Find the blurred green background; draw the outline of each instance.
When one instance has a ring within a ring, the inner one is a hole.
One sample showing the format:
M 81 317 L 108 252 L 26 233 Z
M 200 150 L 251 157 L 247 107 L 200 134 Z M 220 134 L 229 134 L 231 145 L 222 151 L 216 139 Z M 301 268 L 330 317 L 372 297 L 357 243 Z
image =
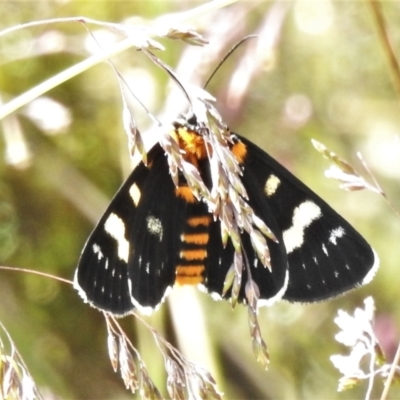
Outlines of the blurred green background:
M 260 39 L 241 46 L 224 64 L 207 88 L 217 99 L 216 105 L 231 129 L 256 142 L 316 191 L 364 235 L 380 255 L 381 267 L 372 284 L 332 301 L 310 305 L 281 303 L 260 311 L 259 321 L 272 358 L 266 373 L 253 357 L 245 307 L 239 306 L 233 311 L 227 302 L 214 302 L 207 294 L 179 291 L 148 320 L 171 342 L 185 350 L 191 362 L 211 353 L 210 365 L 202 364 L 214 373 L 226 399 L 352 399 L 365 397 L 366 383 L 345 393 L 336 393 L 338 374 L 329 359 L 330 355 L 348 351 L 333 339 L 338 330 L 333 321 L 339 308 L 351 311 L 371 294 L 377 305 L 375 328 L 389 359 L 393 358 L 399 336 L 399 252 L 400 222 L 381 196 L 370 192 L 343 192 L 336 182 L 323 177 L 328 164 L 313 148 L 309 139 L 316 138 L 362 171 L 355 152 L 360 151 L 393 204 L 400 207 L 400 106 L 369 1 L 284 2 L 248 1 L 210 12 L 190 22 L 211 42 L 203 48 L 165 39 L 159 40 L 167 49 L 156 54 L 188 81 L 202 86 L 231 46 L 247 34 L 260 33 Z M 0 265 L 23 267 L 71 279 L 84 243 L 96 221 L 131 168 L 126 137 L 122 127 L 120 90 L 115 74 L 106 62 L 63 84 L 0 122 Z M 12 337 L 45 399 L 132 399 L 118 375 L 113 372 L 107 355 L 105 323 L 100 313 L 83 303 L 72 287 L 43 277 L 0 270 L 0 318 Z M 98 50 L 98 46 L 79 23 L 68 22 L 25 29 L 0 37 L 0 97 L 6 102 Z M 83 16 L 109 22 L 125 22 L 140 26 L 157 23 L 156 19 L 166 14 L 191 9 L 202 2 L 142 1 L 58 1 L 24 2 L 0 1 L 0 29 L 31 21 L 62 17 Z M 130 50 L 112 60 L 137 97 L 163 122 L 169 122 L 188 105 L 174 83 L 141 52 Z M 122 322 L 146 361 L 150 374 L 165 396 L 165 367 L 148 330 L 130 316 Z M 381 2 L 391 42 L 400 57 L 400 2 Z M 113 43 L 121 37 L 101 27 L 89 26 L 102 47 Z M 134 105 L 139 130 L 152 132 L 149 141 L 155 140 L 151 121 L 140 106 Z M 190 331 L 192 317 L 206 333 Z M 377 378 L 373 398 L 382 392 L 382 383 Z M 400 398 L 400 390 L 393 386 L 389 398 Z

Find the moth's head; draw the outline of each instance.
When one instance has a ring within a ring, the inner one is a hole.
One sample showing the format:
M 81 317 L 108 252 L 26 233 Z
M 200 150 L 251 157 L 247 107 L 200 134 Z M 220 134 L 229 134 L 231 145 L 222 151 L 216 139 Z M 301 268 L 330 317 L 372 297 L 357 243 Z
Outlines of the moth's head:
M 182 114 L 178 116 L 178 118 L 174 121 L 173 126 L 177 129 L 182 128 L 180 127 L 185 127 L 189 130 L 194 131 L 199 133 L 201 127 L 198 119 L 195 113 L 191 110 L 189 110 L 186 114 Z

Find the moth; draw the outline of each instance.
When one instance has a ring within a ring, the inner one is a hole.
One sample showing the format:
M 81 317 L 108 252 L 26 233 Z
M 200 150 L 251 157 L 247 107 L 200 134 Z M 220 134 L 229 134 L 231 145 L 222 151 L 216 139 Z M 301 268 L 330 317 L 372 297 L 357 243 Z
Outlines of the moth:
M 309 188 L 263 150 L 245 138 L 228 130 L 225 148 L 233 158 L 239 170 L 238 177 L 246 193 L 245 203 L 272 233 L 264 236 L 269 262 L 262 259 L 248 230 L 239 228 L 236 246 L 234 240 L 226 240 L 221 233 L 221 218 L 216 218 L 206 201 L 199 196 L 180 172 L 174 183 L 167 154 L 158 142 L 148 153 L 146 162 L 137 165 L 118 191 L 85 244 L 75 275 L 74 284 L 85 301 L 102 310 L 118 315 L 125 315 L 136 309 L 143 313 L 150 313 L 160 305 L 175 284 L 198 285 L 217 298 L 231 299 L 232 285 L 226 289 L 226 280 L 235 262 L 238 242 L 240 246 L 242 269 L 237 296 L 238 302 L 246 302 L 246 284 L 250 280 L 256 284 L 259 305 L 268 304 L 280 298 L 293 302 L 313 302 L 333 297 L 371 281 L 379 264 L 377 255 L 366 241 L 350 224 Z M 213 186 L 212 149 L 205 138 L 205 126 L 192 116 L 175 123 L 170 133 L 185 162 L 196 168 L 206 187 L 211 191 Z M 229 205 L 234 199 L 227 196 L 221 206 Z

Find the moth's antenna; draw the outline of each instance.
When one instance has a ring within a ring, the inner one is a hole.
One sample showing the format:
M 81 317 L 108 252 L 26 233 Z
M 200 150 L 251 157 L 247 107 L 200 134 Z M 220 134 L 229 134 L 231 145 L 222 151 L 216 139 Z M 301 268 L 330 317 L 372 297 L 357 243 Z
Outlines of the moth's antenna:
M 223 64 L 238 47 L 246 41 L 250 39 L 257 38 L 258 38 L 258 35 L 248 35 L 243 38 L 233 46 L 225 56 L 214 70 L 211 75 L 206 82 L 203 88 L 204 89 L 205 89 L 213 77 Z
M 186 89 L 179 79 L 178 75 L 166 64 L 163 62 L 150 51 L 146 49 L 142 49 L 142 52 L 146 54 L 155 64 L 159 66 L 166 71 L 171 78 L 175 81 L 182 90 L 186 97 L 190 105 L 192 106 L 192 102 L 191 97 Z

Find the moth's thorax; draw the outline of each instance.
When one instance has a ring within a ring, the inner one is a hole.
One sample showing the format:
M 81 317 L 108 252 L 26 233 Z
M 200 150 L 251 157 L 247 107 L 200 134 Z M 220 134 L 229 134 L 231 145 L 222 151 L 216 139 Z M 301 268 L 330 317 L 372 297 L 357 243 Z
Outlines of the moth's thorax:
M 211 146 L 206 144 L 202 135 L 194 130 L 184 126 L 180 126 L 171 132 L 171 135 L 176 142 L 177 142 L 179 147 L 182 151 L 182 155 L 185 161 L 189 162 L 197 167 L 200 160 L 202 160 L 206 158 L 212 154 L 212 150 Z
M 243 164 L 247 154 L 247 146 L 234 134 L 229 134 L 227 141 L 217 141 L 212 144 L 205 138 L 208 128 L 203 128 L 188 124 L 175 123 L 175 129 L 169 133 L 178 145 L 183 159 L 193 165 L 199 172 L 208 189 L 211 189 L 213 184 L 210 171 L 210 159 L 215 155 L 221 155 L 224 149 L 230 151 L 239 164 Z M 181 173 L 179 185 L 175 189 L 175 195 L 180 198 L 184 199 L 188 203 L 195 203 L 197 200 Z M 222 165 L 227 164 L 220 160 Z M 214 146 L 220 146 L 219 150 Z
M 213 156 L 213 148 L 211 144 L 206 142 L 202 134 L 198 131 L 186 126 L 182 125 L 176 127 L 176 129 L 171 132 L 171 136 L 175 139 L 182 151 L 182 155 L 185 161 L 189 162 L 196 167 L 198 167 L 200 161 Z M 247 152 L 246 145 L 239 140 L 234 134 L 230 136 L 231 141 L 224 144 L 219 142 L 219 145 L 228 147 L 240 164 L 244 162 Z

